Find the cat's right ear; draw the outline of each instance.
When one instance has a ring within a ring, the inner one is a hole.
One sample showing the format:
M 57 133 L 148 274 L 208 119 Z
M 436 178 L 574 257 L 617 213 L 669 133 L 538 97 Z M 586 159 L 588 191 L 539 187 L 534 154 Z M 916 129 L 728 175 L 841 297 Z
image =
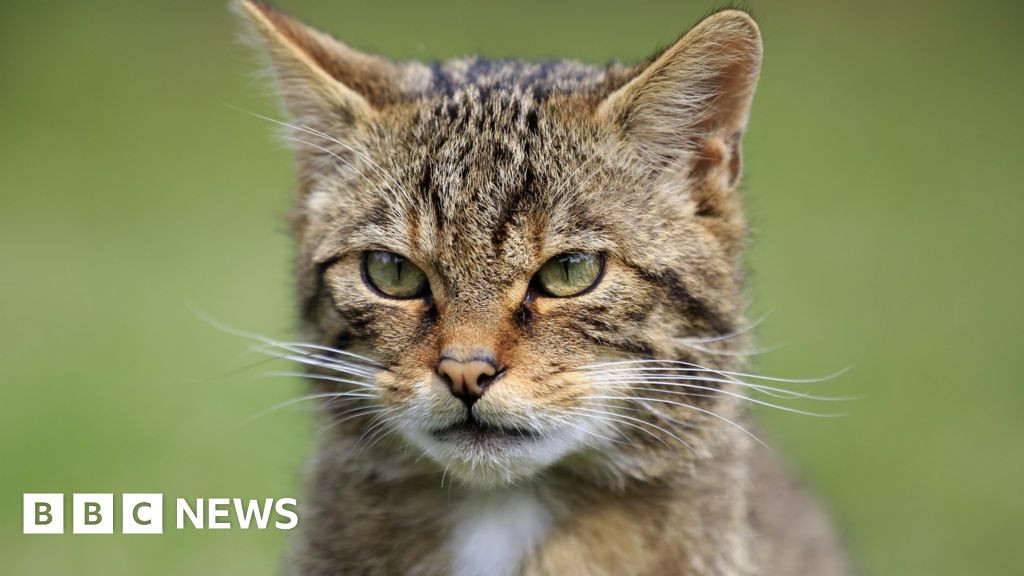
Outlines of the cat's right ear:
M 267 4 L 250 0 L 233 0 L 232 8 L 246 22 L 250 39 L 261 48 L 268 59 L 285 107 L 294 122 L 304 126 L 319 127 L 326 121 L 331 124 L 354 124 L 372 119 L 380 107 L 396 99 L 399 93 L 399 68 L 384 58 L 358 52 L 330 36 L 281 13 Z

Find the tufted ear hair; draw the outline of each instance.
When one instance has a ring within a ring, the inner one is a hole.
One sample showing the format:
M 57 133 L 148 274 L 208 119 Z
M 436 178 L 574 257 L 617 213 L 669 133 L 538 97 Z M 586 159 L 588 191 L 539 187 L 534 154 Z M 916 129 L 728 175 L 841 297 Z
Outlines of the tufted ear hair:
M 356 51 L 330 36 L 279 12 L 267 4 L 251 0 L 233 0 L 232 9 L 246 22 L 250 38 L 267 56 L 286 109 L 294 121 L 307 126 L 320 126 L 326 119 L 348 124 L 369 120 L 383 107 L 396 101 L 401 95 L 401 68 L 385 58 Z
M 736 10 L 724 10 L 707 17 L 676 42 L 644 65 L 630 81 L 606 97 L 597 108 L 598 117 L 611 125 L 659 175 L 687 177 L 698 215 L 726 216 L 739 206 L 734 193 L 741 171 L 740 140 L 746 124 L 760 69 L 762 50 L 759 27 L 747 13 Z

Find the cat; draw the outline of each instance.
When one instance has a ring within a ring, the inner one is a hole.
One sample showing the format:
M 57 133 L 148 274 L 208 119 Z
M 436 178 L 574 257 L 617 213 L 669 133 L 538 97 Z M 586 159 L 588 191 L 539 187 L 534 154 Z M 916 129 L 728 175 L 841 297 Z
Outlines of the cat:
M 279 344 L 289 356 L 305 364 L 324 416 L 296 542 L 285 567 L 289 574 L 510 576 L 515 575 L 846 575 L 845 555 L 825 514 L 775 457 L 752 438 L 746 400 L 776 390 L 741 372 L 749 339 L 744 307 L 742 264 L 746 227 L 740 201 L 741 143 L 759 74 L 763 49 L 759 29 L 748 13 L 730 8 L 713 13 L 644 64 L 597 67 L 567 60 L 545 62 L 493 61 L 472 57 L 440 63 L 397 62 L 362 53 L 260 2 L 239 0 L 234 7 L 270 63 L 287 117 L 285 138 L 295 144 L 298 190 L 293 216 L 299 307 L 306 344 Z

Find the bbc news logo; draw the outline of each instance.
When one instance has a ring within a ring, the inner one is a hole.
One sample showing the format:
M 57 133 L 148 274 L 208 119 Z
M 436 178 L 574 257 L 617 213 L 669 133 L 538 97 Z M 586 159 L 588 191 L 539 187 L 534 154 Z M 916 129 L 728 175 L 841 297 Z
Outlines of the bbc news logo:
M 175 529 L 182 530 L 187 528 L 198 529 L 225 530 L 236 526 L 241 529 L 254 528 L 264 530 L 270 527 L 282 530 L 291 530 L 298 525 L 297 502 L 293 498 L 250 500 L 235 498 L 186 499 L 177 497 L 174 505 Z M 158 493 L 124 493 L 120 499 L 120 533 L 125 534 L 162 534 L 164 529 L 164 496 Z M 76 534 L 113 534 L 115 516 L 114 493 L 74 493 L 71 499 L 71 533 Z M 63 534 L 65 530 L 65 495 L 61 493 L 35 493 L 23 495 L 23 534 Z

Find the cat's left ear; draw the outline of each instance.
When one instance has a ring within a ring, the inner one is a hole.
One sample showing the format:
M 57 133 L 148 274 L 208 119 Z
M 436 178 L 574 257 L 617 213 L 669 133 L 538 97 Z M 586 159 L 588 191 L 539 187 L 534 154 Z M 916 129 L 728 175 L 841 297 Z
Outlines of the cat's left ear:
M 740 141 L 746 125 L 760 69 L 762 50 L 759 28 L 749 14 L 736 10 L 725 10 L 709 16 L 641 69 L 629 82 L 606 97 L 598 107 L 597 114 L 633 145 L 645 162 L 659 174 L 670 178 L 687 177 L 698 214 L 712 216 L 730 216 L 739 209 L 735 193 L 741 170 Z
M 327 34 L 314 29 L 280 12 L 268 5 L 254 0 L 233 0 L 232 8 L 247 22 L 253 41 L 261 47 L 269 60 L 284 104 L 292 120 L 302 125 L 324 129 L 323 122 L 350 125 L 372 119 L 380 108 L 398 99 L 401 94 L 401 69 L 385 58 L 356 51 Z

